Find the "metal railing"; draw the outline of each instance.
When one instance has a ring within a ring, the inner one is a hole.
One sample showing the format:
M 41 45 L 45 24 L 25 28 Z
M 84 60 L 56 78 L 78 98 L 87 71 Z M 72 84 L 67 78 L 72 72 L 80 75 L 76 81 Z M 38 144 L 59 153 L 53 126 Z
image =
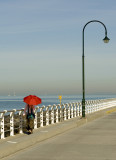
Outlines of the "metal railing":
M 65 121 L 68 119 L 73 119 L 71 118 L 82 116 L 82 103 L 80 102 L 72 102 L 74 103 L 69 103 L 63 104 L 43 106 L 41 107 L 37 106 L 35 109 L 34 130 L 40 127 L 47 126 L 52 124 L 57 123 L 64 121 Z M 13 136 L 18 133 L 20 134 L 24 133 L 26 126 L 26 120 L 23 115 L 24 109 L 24 108 L 20 110 L 18 110 L 14 109 L 9 111 L 8 110 L 0 111 L 0 138 L 3 139 L 8 136 Z M 86 114 L 88 114 L 102 110 L 108 108 L 116 106 L 116 99 L 105 99 L 103 100 L 90 100 L 86 101 Z

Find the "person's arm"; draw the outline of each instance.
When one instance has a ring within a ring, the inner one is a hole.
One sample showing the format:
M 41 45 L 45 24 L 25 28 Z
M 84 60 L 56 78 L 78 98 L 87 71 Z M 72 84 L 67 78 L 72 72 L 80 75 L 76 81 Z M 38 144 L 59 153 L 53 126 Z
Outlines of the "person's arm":
M 33 113 L 35 113 L 35 106 L 33 106 Z
M 23 115 L 25 116 L 26 114 L 27 106 L 26 104 Z

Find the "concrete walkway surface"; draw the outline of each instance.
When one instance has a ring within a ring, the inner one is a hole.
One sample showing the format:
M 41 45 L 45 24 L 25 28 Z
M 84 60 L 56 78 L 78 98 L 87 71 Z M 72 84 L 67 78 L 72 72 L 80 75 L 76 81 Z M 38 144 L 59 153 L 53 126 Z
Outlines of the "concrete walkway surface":
M 94 113 L 89 115 L 84 119 L 79 118 L 74 118 L 70 120 L 64 121 L 64 122 L 41 128 L 38 129 L 34 131 L 34 134 L 30 135 L 17 135 L 13 137 L 9 137 L 4 140 L 0 140 L 0 159 L 7 160 L 17 160 L 21 159 L 26 160 L 26 159 L 31 160 L 31 159 L 36 160 L 40 159 L 41 160 L 58 160 L 56 159 L 63 160 L 68 159 L 78 160 L 76 159 L 83 160 L 112 160 L 116 159 L 116 112 L 108 114 L 107 110 L 108 111 L 112 110 L 111 108 L 105 110 Z M 89 123 L 86 122 L 91 122 Z M 62 134 L 59 133 L 64 133 Z M 2 157 L 7 157 L 5 158 Z

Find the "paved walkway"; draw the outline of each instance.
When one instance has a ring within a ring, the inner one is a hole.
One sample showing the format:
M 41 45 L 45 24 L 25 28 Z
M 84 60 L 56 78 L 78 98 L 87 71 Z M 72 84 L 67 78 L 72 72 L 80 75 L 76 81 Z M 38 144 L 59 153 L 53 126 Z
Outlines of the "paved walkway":
M 64 133 L 48 139 L 44 141 L 40 142 L 37 143 L 23 150 L 19 151 L 12 155 L 2 159 L 0 160 L 32 160 L 30 159 L 37 160 L 116 160 L 116 112 L 109 114 L 90 122 L 83 125 L 70 130 Z M 16 143 L 12 143 L 12 147 L 15 147 Z M 48 132 L 47 128 L 43 133 Z

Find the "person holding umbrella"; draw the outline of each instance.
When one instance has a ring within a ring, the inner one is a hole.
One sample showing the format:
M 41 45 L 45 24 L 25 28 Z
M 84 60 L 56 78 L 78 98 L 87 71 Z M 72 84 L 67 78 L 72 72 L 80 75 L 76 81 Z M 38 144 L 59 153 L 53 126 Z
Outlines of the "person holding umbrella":
M 33 125 L 34 127 L 33 123 L 34 125 L 35 111 L 35 106 L 33 106 L 41 103 L 41 99 L 38 97 L 34 95 L 30 95 L 28 96 L 23 99 L 26 104 L 24 111 L 24 116 L 26 116 L 26 119 L 27 129 L 29 133 L 29 134 L 33 133 Z
M 33 105 L 26 104 L 24 111 L 24 116 L 26 116 L 26 126 L 28 127 L 26 127 L 28 131 L 30 134 L 33 133 L 33 125 L 35 116 L 34 112 L 35 110 L 35 106 Z

